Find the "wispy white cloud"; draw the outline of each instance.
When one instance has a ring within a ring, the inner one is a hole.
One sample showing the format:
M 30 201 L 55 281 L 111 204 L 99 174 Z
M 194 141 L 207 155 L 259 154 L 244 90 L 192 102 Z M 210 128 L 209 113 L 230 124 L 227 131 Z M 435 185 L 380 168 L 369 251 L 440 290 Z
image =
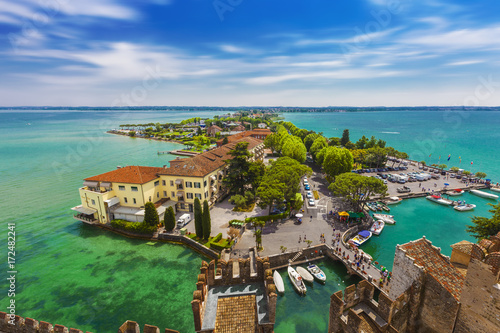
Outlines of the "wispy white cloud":
M 485 62 L 481 60 L 469 60 L 467 61 L 457 61 L 448 63 L 445 65 L 452 66 L 463 66 L 477 64 Z

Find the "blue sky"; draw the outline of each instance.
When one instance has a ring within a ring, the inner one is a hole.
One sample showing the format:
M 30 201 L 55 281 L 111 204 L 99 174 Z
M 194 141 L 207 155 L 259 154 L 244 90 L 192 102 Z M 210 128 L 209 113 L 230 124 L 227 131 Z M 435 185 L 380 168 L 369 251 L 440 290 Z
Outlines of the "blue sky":
M 468 1 L 456 0 L 286 0 L 154 0 L 132 1 L 104 0 L 0 0 L 0 74 L 0 106 L 34 105 L 102 106 L 180 105 L 203 106 L 339 106 L 500 105 L 500 2 L 491 0 Z

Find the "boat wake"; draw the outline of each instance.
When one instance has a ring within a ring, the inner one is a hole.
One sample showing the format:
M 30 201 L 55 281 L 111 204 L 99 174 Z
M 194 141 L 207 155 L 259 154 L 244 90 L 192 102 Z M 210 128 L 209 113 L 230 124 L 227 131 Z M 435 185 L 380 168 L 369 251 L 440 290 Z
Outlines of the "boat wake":
M 379 133 L 390 134 L 400 134 L 400 132 L 381 132 Z

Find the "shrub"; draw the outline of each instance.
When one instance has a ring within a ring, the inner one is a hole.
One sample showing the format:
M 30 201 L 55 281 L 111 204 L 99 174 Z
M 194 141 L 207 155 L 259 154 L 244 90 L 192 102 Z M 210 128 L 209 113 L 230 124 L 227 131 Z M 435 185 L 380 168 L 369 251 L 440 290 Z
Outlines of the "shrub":
M 146 224 L 143 222 L 132 222 L 124 220 L 112 220 L 111 222 L 111 226 L 117 229 L 118 229 L 135 233 L 144 234 L 152 234 L 157 230 L 156 226 L 150 226 Z
M 212 240 L 213 243 L 215 243 L 219 242 L 222 238 L 222 233 L 220 233 L 216 235 Z

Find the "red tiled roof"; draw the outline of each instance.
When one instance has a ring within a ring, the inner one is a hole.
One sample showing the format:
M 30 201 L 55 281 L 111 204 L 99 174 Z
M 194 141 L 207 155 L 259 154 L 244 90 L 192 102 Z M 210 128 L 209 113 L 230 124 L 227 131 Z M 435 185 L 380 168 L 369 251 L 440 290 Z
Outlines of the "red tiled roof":
M 120 183 L 143 184 L 158 178 L 158 173 L 164 169 L 160 167 L 132 166 L 127 166 L 122 168 L 121 168 L 85 179 L 83 180 L 90 181 L 111 182 Z
M 401 249 L 405 251 L 407 256 L 413 258 L 416 264 L 423 267 L 424 271 L 428 273 L 432 276 L 447 290 L 453 295 L 455 299 L 459 300 L 462 288 L 465 278 L 450 262 L 448 258 L 441 254 L 439 249 L 433 246 L 429 241 L 424 238 L 414 241 L 413 241 L 400 246 Z
M 215 326 L 214 333 L 252 333 L 257 332 L 257 316 L 256 299 L 255 295 L 242 295 L 244 296 L 224 297 L 219 297 L 217 307 Z
M 160 174 L 164 175 L 187 176 L 203 177 L 204 176 L 223 166 L 224 166 L 226 160 L 233 158 L 229 153 L 239 142 L 249 142 L 248 150 L 250 150 L 262 143 L 262 141 L 251 137 L 246 137 L 239 140 L 209 151 L 191 158 L 187 158 L 170 161 L 170 168 L 161 169 Z
M 464 240 L 457 243 L 451 245 L 451 246 L 453 250 L 457 250 L 465 254 L 471 255 L 472 251 L 472 248 L 474 244 L 468 241 Z
M 272 134 L 272 131 L 269 129 L 254 129 L 250 131 L 246 131 L 232 135 L 227 137 L 228 141 L 228 143 L 234 142 L 242 138 L 247 137 L 251 137 L 255 135 L 267 135 L 265 136 Z M 216 142 L 219 146 L 223 141 L 225 139 L 221 139 Z

